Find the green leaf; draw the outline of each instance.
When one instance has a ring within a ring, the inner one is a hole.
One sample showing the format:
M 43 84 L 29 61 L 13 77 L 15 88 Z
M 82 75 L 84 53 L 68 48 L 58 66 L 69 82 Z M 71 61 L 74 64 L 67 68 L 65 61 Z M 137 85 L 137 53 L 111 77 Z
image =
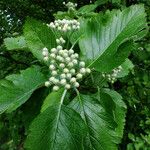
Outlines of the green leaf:
M 89 13 L 93 11 L 97 8 L 98 5 L 94 4 L 89 4 L 91 5 L 86 5 L 82 7 L 78 10 L 78 13 L 83 13 L 81 14 Z
M 115 131 L 120 138 L 120 140 L 123 136 L 124 127 L 125 123 L 126 111 L 127 108 L 125 104 L 122 99 L 122 96 L 118 93 L 115 91 L 108 89 L 103 89 L 103 91 L 101 93 L 101 98 L 102 96 L 105 102 L 106 99 L 104 98 L 106 95 L 107 100 L 107 102 L 109 98 L 109 101 L 113 101 L 115 103 L 115 107 L 113 113 L 114 113 L 114 117 L 115 121 L 118 125 Z M 106 104 L 106 108 L 108 108 L 109 110 L 109 108 Z
M 55 36 L 53 32 L 50 28 L 47 27 L 47 25 L 33 19 L 29 18 L 26 21 L 24 28 L 24 35 L 28 46 L 30 50 L 33 54 L 34 56 L 40 60 L 43 60 L 42 51 L 43 48 L 46 47 L 50 50 L 51 48 L 56 47 L 56 41 Z
M 15 38 L 11 37 L 13 38 L 6 38 L 4 39 L 4 43 L 8 51 L 9 50 L 28 50 L 28 48 L 24 37 L 22 36 Z
M 122 68 L 121 73 L 120 71 L 117 75 L 117 78 L 121 78 L 127 76 L 129 73 L 134 67 L 133 63 L 128 59 L 126 59 L 126 60 L 121 66 Z
M 41 73 L 39 68 L 37 67 L 32 67 L 22 71 L 21 72 L 20 74 L 14 74 L 6 77 L 6 79 L 0 81 L 0 114 L 7 110 L 7 112 L 10 112 L 14 110 L 20 106 L 28 100 L 34 91 L 42 85 L 45 81 L 46 80 L 43 74 Z
M 119 3 L 117 4 L 121 3 L 121 0 L 99 0 L 95 2 L 95 4 L 100 5 L 102 5 L 108 3 L 108 2 L 113 3 Z
M 61 98 L 63 91 L 63 89 L 58 90 L 60 91 L 50 93 L 46 98 L 44 101 L 43 106 L 42 104 L 41 112 L 43 112 L 45 110 L 49 107 L 55 104 L 55 103 L 59 103 L 58 102 Z
M 86 139 L 84 143 L 84 148 L 88 150 L 94 149 L 97 150 L 117 150 L 117 146 L 120 142 L 123 130 L 122 128 L 125 117 L 125 107 L 124 103 L 120 99 L 120 95 L 115 93 L 116 94 L 112 99 L 106 92 L 102 92 L 92 95 L 87 95 L 79 94 L 79 91 L 78 93 L 78 97 L 73 100 L 69 105 L 72 108 L 77 111 L 81 115 L 85 122 L 87 126 L 88 134 Z M 119 96 L 118 98 L 115 97 L 116 95 Z M 117 100 L 117 102 L 114 101 Z
M 84 36 L 79 40 L 79 44 L 81 51 L 82 56 L 84 60 L 88 60 L 89 63 L 90 61 L 89 67 L 94 68 L 98 71 L 103 72 L 108 72 L 122 63 L 123 63 L 128 56 L 130 52 L 133 48 L 133 41 L 137 40 L 139 37 L 143 37 L 143 31 L 147 27 L 146 22 L 144 7 L 143 5 L 134 5 L 121 11 L 119 10 L 107 11 L 106 14 L 100 14 L 97 16 L 93 18 L 89 19 L 85 27 L 85 29 Z
M 55 105 L 49 107 L 36 118 L 33 122 L 30 128 L 30 133 L 26 140 L 25 147 L 29 150 L 75 150 L 80 149 L 78 150 L 83 150 L 83 139 L 86 132 L 85 127 L 84 121 L 81 118 L 79 114 L 72 109 L 62 105 L 66 90 L 62 95 L 61 99 L 54 99 L 57 101 Z
M 95 3 L 95 4 L 100 5 L 102 5 L 109 2 L 109 0 L 97 0 Z

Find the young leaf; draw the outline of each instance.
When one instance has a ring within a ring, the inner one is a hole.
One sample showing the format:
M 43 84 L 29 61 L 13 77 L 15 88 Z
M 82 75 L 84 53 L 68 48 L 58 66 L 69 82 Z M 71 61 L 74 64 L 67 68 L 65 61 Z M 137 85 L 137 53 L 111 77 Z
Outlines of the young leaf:
M 122 11 L 118 10 L 110 11 L 106 12 L 106 14 L 101 14 L 89 20 L 85 27 L 85 31 L 84 36 L 80 39 L 79 44 L 83 58 L 84 59 L 92 62 L 88 65 L 92 68 L 94 68 L 98 71 L 104 72 L 108 72 L 122 63 L 123 63 L 128 56 L 130 52 L 133 48 L 132 47 L 132 40 L 136 40 L 140 37 L 143 37 L 143 31 L 141 30 L 145 30 L 146 26 L 146 20 L 145 16 L 146 16 L 143 5 L 136 5 L 125 9 Z
M 33 92 L 40 86 L 44 83 L 46 79 L 45 78 L 43 74 L 41 73 L 39 68 L 37 67 L 32 67 L 22 71 L 21 72 L 20 74 L 14 74 L 6 77 L 6 79 L 0 81 L 0 114 L 7 110 L 7 112 L 10 112 L 14 110 L 27 101 Z
M 84 121 L 81 118 L 79 114 L 72 109 L 67 107 L 62 104 L 65 95 L 65 91 L 64 93 L 60 99 L 54 99 L 56 100 L 56 104 L 52 106 L 49 107 L 36 118 L 33 122 L 30 128 L 30 133 L 26 140 L 25 147 L 29 150 L 75 150 L 80 149 L 78 150 L 83 150 L 83 139 L 86 132 L 85 127 Z
M 24 35 L 28 46 L 30 50 L 33 54 L 34 56 L 40 60 L 43 60 L 42 51 L 43 48 L 46 47 L 50 50 L 52 48 L 56 46 L 55 36 L 51 29 L 47 27 L 47 25 L 33 19 L 29 18 L 26 21 L 24 28 Z
M 120 97 L 117 99 L 119 103 L 118 106 L 112 99 L 109 94 L 102 94 L 102 93 L 94 95 L 87 95 L 79 94 L 78 92 L 78 97 L 73 100 L 69 105 L 72 108 L 79 112 L 86 124 L 88 129 L 88 134 L 84 145 L 85 149 L 89 149 L 102 150 L 106 149 L 115 150 L 117 149 L 117 145 L 120 141 L 121 137 L 119 133 L 122 126 L 122 119 L 124 122 L 124 116 L 122 115 L 118 117 L 119 113 L 117 113 L 117 105 L 120 109 L 118 110 L 124 114 L 124 108 L 122 108 L 120 100 Z M 118 118 L 120 119 L 116 119 L 116 117 Z
M 6 38 L 4 39 L 4 43 L 8 51 L 9 50 L 28 50 L 28 48 L 24 37 L 22 36 L 15 38 L 11 37 L 13 38 Z

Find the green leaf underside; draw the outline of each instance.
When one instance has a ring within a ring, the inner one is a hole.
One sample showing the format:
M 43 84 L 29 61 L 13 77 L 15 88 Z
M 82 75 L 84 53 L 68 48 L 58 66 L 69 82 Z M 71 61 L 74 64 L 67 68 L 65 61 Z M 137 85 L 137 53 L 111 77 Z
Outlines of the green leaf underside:
M 13 38 L 8 38 L 4 39 L 4 43 L 8 51 L 9 50 L 28 50 L 28 48 L 24 37 L 22 36 L 15 38 L 11 37 Z
M 76 98 L 73 100 L 69 106 L 70 107 L 77 111 L 82 117 L 87 125 L 88 131 L 87 137 L 84 143 L 84 148 L 87 150 L 115 150 L 117 149 L 117 145 L 120 141 L 122 134 L 123 127 L 122 122 L 124 122 L 124 115 L 120 116 L 120 118 L 116 119 L 115 120 L 116 116 L 114 115 L 119 115 L 120 111 L 121 112 L 125 115 L 124 108 L 120 107 L 120 104 L 118 107 L 120 108 L 118 113 L 117 110 L 116 112 L 117 106 L 115 103 L 108 94 L 103 93 L 100 93 L 101 96 L 99 98 L 99 94 L 89 96 L 90 95 L 85 95 L 81 94 Z M 118 101 L 120 101 L 120 97 L 119 96 Z M 121 123 L 118 122 L 121 121 Z
M 64 106 L 61 102 L 49 107 L 36 118 L 33 122 L 30 128 L 30 133 L 26 141 L 25 147 L 30 150 L 78 150 L 83 150 L 83 140 L 85 132 L 85 126 L 84 122 L 78 113 L 77 113 L 72 109 L 65 106 Z
M 33 92 L 40 86 L 44 83 L 46 79 L 45 78 L 43 74 L 41 73 L 39 68 L 37 67 L 32 67 L 22 71 L 21 72 L 20 74 L 14 74 L 6 77 L 6 79 L 0 81 L 0 113 L 2 113 L 7 110 L 7 112 L 10 112 L 14 110 L 27 101 Z
M 29 18 L 26 21 L 24 28 L 24 35 L 28 46 L 30 50 L 33 54 L 34 56 L 40 60 L 43 60 L 42 51 L 43 48 L 46 47 L 50 50 L 51 49 L 56 46 L 55 36 L 51 29 L 47 27 L 47 25 L 33 19 Z
M 85 31 L 84 36 L 80 39 L 79 44 L 81 51 L 83 59 L 87 60 L 86 59 L 91 61 L 90 66 L 89 64 L 90 67 L 102 72 L 102 71 L 107 72 L 124 62 L 127 57 L 132 49 L 132 40 L 137 40 L 140 36 L 143 37 L 143 30 L 147 27 L 146 24 L 146 20 L 145 16 L 146 16 L 143 5 L 136 5 L 125 9 L 123 11 L 117 10 L 112 11 L 108 11 L 104 14 L 100 14 L 88 20 L 87 24 L 85 26 Z M 108 67 L 106 67 L 106 64 L 106 62 Z M 111 66 L 108 65 L 109 64 L 111 64 Z

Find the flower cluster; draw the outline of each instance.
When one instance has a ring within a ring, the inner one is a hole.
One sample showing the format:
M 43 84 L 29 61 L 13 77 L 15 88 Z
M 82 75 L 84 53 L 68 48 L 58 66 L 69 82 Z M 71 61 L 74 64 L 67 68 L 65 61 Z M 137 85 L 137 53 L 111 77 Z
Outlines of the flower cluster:
M 47 61 L 50 59 L 50 64 L 49 68 L 51 73 L 51 76 L 48 81 L 45 82 L 45 86 L 50 87 L 48 86 L 54 85 L 53 88 L 54 92 L 55 91 L 59 90 L 60 87 L 63 87 L 67 89 L 74 88 L 78 88 L 79 86 L 79 82 L 83 77 L 85 75 L 91 72 L 92 71 L 88 68 L 85 68 L 85 62 L 81 61 L 79 61 L 79 55 L 76 53 L 75 53 L 73 49 L 68 49 L 70 50 L 65 49 L 60 45 L 59 44 L 56 48 L 52 48 L 50 52 L 51 53 L 49 53 L 47 48 L 43 48 L 43 52 L 44 60 Z
M 73 4 L 75 3 L 69 2 L 67 3 L 63 2 L 63 3 L 68 9 L 69 10 L 75 10 L 76 6 L 77 8 L 77 3 Z
M 114 83 L 116 80 L 116 78 L 119 73 L 120 71 L 121 73 L 122 67 L 120 66 L 117 68 L 113 69 L 111 74 L 102 73 L 102 76 L 106 78 L 112 83 Z
M 73 20 L 61 19 L 63 20 L 57 19 L 59 20 L 55 20 L 55 21 L 50 23 L 49 25 L 48 23 L 48 27 L 52 28 L 53 29 L 57 29 L 59 31 L 65 32 L 73 30 L 78 30 L 80 27 L 80 22 L 78 22 L 78 21 L 74 19 Z

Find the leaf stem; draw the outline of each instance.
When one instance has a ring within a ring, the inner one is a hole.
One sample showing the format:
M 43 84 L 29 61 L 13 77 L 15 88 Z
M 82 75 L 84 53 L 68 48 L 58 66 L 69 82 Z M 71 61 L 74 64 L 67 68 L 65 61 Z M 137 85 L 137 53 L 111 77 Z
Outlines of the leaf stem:
M 75 88 L 75 92 L 76 91 L 78 97 L 80 98 L 80 96 L 79 92 L 77 88 Z
M 61 98 L 60 104 L 62 105 L 67 92 L 67 90 L 65 89 Z
M 83 35 L 79 36 L 79 37 L 74 43 L 70 49 L 73 49 L 76 44 L 82 36 Z

